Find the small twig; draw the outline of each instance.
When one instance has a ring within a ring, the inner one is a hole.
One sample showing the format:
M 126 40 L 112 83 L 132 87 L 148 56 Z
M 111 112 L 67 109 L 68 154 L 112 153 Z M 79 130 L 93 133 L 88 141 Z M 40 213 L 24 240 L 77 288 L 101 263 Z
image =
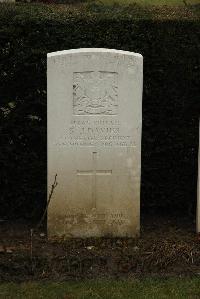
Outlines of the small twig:
M 54 190 L 58 184 L 56 178 L 57 178 L 57 174 L 56 173 L 54 180 L 54 182 L 51 188 L 51 193 L 50 191 L 49 197 L 47 202 L 46 207 L 42 216 L 40 220 L 36 226 L 35 229 L 31 228 L 30 231 L 30 251 L 31 267 L 31 273 L 33 273 L 33 236 L 34 230 L 37 230 L 41 225 L 44 219 L 47 212 L 48 207 L 53 194 Z
M 49 195 L 48 201 L 46 205 L 46 207 L 42 216 L 40 220 L 35 229 L 38 229 L 41 225 L 44 219 L 47 212 L 48 207 L 52 197 L 53 193 L 55 189 L 58 184 L 56 178 L 57 180 L 57 174 L 56 174 L 54 179 L 54 183 L 52 184 L 51 191 Z
M 187 7 L 188 5 L 189 4 L 185 1 L 187 0 L 183 0 L 184 5 Z

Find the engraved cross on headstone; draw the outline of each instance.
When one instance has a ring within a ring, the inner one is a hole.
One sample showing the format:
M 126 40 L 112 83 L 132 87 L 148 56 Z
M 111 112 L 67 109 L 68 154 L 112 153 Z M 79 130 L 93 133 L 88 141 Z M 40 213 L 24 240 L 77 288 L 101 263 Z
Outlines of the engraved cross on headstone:
M 92 195 L 93 207 L 96 208 L 96 176 L 99 175 L 110 175 L 112 174 L 112 170 L 101 170 L 97 169 L 97 152 L 93 152 L 92 158 L 93 166 L 93 170 L 77 170 L 77 175 L 87 175 L 92 176 Z

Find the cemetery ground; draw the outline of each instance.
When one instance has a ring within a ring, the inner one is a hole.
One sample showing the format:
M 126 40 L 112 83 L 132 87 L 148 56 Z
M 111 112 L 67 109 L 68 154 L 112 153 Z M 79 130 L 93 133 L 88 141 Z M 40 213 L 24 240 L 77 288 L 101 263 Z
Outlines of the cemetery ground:
M 167 216 L 142 215 L 141 237 L 136 240 L 124 238 L 114 238 L 67 239 L 60 238 L 48 240 L 44 229 L 31 232 L 31 228 L 35 227 L 35 224 L 15 223 L 1 223 L 0 244 L 0 298 L 64 298 L 68 299 L 89 298 L 120 298 L 126 299 L 131 298 L 200 298 L 200 241 L 195 232 L 195 224 L 191 218 L 180 216 Z
M 183 6 L 199 4 L 199 0 L 190 0 L 186 1 L 180 0 L 100 0 L 102 1 L 96 0 L 98 1 L 92 1 L 94 2 L 108 5 L 113 4 L 117 4 L 124 5 L 137 3 L 136 4 L 147 6 L 145 5 L 150 5 L 163 6 L 161 5 L 174 6 L 174 5 Z M 91 0 L 87 0 L 87 2 L 91 2 Z
M 57 238 L 47 239 L 45 230 L 35 231 L 31 234 L 30 228 L 34 225 L 16 224 L 7 224 L 5 223 L 1 225 L 0 266 L 0 281 L 5 283 L 8 282 L 44 281 L 80 281 L 84 279 L 118 279 L 139 279 L 181 277 L 198 279 L 200 274 L 200 241 L 195 232 L 194 224 L 190 219 L 181 217 L 165 217 L 149 215 L 142 220 L 141 235 L 139 239 L 123 238 L 89 238 L 85 239 Z

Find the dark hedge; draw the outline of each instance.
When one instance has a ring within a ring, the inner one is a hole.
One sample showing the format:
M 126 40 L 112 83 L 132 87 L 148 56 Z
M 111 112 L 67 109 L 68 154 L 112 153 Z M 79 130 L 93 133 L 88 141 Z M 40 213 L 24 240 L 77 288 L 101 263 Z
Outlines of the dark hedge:
M 136 8 L 116 8 L 116 12 L 110 8 L 106 9 L 96 6 L 88 8 L 68 8 L 37 5 L 19 5 L 12 6 L 0 6 L 0 133 L 1 139 L 0 162 L 1 175 L 0 210 L 0 217 L 13 218 L 39 218 L 46 202 L 46 88 L 46 54 L 53 51 L 83 47 L 101 47 L 127 50 L 141 53 L 144 57 L 143 129 L 142 148 L 142 173 L 141 200 L 143 209 L 150 212 L 160 207 L 163 211 L 194 211 L 196 200 L 198 133 L 200 63 L 199 21 L 198 17 L 185 14 L 181 17 L 168 18 L 156 16 Z

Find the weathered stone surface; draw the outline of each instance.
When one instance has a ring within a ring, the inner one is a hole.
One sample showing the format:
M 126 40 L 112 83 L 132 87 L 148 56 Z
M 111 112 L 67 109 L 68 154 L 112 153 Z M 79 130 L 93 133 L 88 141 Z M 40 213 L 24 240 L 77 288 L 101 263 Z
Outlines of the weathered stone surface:
M 197 188 L 197 217 L 196 224 L 197 222 L 196 229 L 197 227 L 197 232 L 200 233 L 200 122 L 199 125 L 199 148 L 198 163 L 198 173 Z
M 140 202 L 141 137 L 142 113 L 142 81 L 143 77 L 142 56 L 139 54 L 123 51 L 103 49 L 79 49 L 48 53 L 48 190 L 49 194 L 56 174 L 58 184 L 53 193 L 48 212 L 48 236 L 59 235 L 78 237 L 105 236 L 126 236 L 133 237 L 139 234 Z

